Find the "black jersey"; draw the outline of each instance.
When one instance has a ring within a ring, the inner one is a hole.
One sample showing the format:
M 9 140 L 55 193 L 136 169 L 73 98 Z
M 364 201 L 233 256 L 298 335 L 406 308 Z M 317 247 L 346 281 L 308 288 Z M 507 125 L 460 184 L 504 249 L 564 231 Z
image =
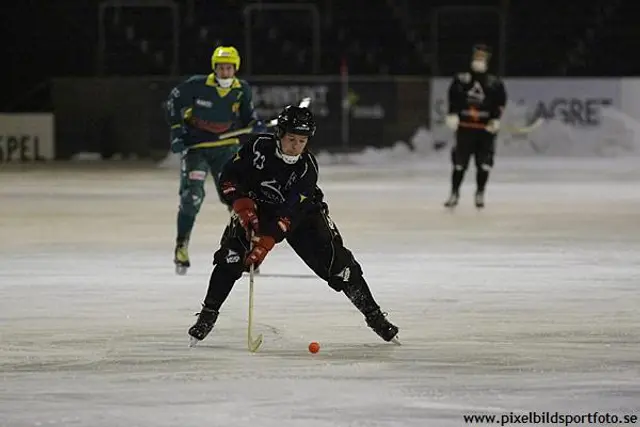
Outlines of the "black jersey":
M 449 99 L 449 114 L 458 114 L 460 121 L 459 126 L 463 128 L 473 128 L 484 129 L 490 120 L 500 118 L 507 102 L 507 95 L 503 82 L 496 76 L 484 73 L 463 72 L 456 75 L 451 82 L 448 93 Z
M 243 146 L 233 159 L 226 163 L 220 177 L 224 201 L 231 206 L 238 198 L 249 197 L 257 204 L 260 221 L 260 232 L 280 238 L 276 224 L 278 218 L 288 218 L 293 229 L 306 213 L 321 203 L 322 194 L 317 187 L 318 175 L 318 165 L 314 155 L 307 151 L 303 152 L 294 164 L 285 163 L 278 154 L 276 136 L 269 134 L 253 135 Z

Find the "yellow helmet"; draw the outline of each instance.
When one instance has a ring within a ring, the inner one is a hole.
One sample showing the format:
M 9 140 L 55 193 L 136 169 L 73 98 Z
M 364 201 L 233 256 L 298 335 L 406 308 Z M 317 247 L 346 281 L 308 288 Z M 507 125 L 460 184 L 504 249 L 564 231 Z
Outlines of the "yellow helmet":
M 237 49 L 232 46 L 218 46 L 214 51 L 211 59 L 212 63 L 212 69 L 215 70 L 216 64 L 225 63 L 230 63 L 234 65 L 236 72 L 239 70 L 240 64 L 240 56 Z

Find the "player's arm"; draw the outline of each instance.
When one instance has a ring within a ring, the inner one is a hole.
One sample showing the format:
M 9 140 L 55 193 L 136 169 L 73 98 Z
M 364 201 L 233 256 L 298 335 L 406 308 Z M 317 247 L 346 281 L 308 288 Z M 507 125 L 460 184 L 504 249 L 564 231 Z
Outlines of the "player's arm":
M 193 87 L 190 81 L 185 81 L 172 89 L 166 102 L 166 117 L 171 129 L 178 128 L 185 125 L 185 115 L 192 106 L 193 94 Z
M 486 131 L 496 135 L 500 128 L 500 121 L 506 105 L 507 100 L 506 91 L 503 82 L 496 78 L 492 91 L 493 98 L 491 103 L 491 107 L 489 113 L 490 115 L 488 123 L 486 127 Z
M 461 82 L 459 80 L 458 76 L 455 76 L 449 86 L 448 91 L 448 114 L 445 119 L 446 126 L 453 130 L 457 130 L 459 123 L 459 113 L 464 109 L 465 97 Z
M 242 98 L 240 98 L 240 122 L 244 128 L 245 127 L 255 125 L 259 127 L 263 126 L 261 121 L 257 113 L 253 104 L 253 93 L 248 83 L 243 81 L 242 84 Z M 258 129 L 261 131 L 264 129 Z
M 492 111 L 490 113 L 490 119 L 499 119 L 501 118 L 507 103 L 507 95 L 505 87 L 501 80 L 497 80 L 495 87 L 494 95 L 495 99 L 494 99 Z
M 166 102 L 166 118 L 170 128 L 171 151 L 177 153 L 186 149 L 188 143 L 185 139 L 187 132 L 185 117 L 192 107 L 193 93 L 193 87 L 189 80 L 178 85 L 172 89 Z
M 290 231 L 296 228 L 304 217 L 312 208 L 314 204 L 317 204 L 317 192 L 320 189 L 317 187 L 318 177 L 318 165 L 314 156 L 310 153 L 306 153 L 307 160 L 305 170 L 302 174 L 300 180 L 289 190 L 287 199 L 278 213 L 275 224 L 272 224 L 269 230 L 273 236 L 276 242 L 282 241 Z
M 462 85 L 458 77 L 459 76 L 455 76 L 449 86 L 448 91 L 448 114 L 458 114 L 464 109 L 465 105 L 465 97 Z
M 313 202 L 318 208 L 318 209 L 327 215 L 329 214 L 329 208 L 327 203 L 324 199 L 324 193 L 317 183 L 314 190 L 313 201 Z

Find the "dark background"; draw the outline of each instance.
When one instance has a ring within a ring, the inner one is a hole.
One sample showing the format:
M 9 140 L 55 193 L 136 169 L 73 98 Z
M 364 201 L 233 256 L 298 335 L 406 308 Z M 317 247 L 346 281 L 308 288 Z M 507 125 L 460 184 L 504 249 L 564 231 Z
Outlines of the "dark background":
M 344 148 L 341 117 L 342 89 L 340 75 L 342 63 L 348 66 L 350 93 L 363 108 L 377 105 L 385 111 L 383 117 L 351 117 L 349 147 L 386 145 L 405 137 L 418 125 L 428 123 L 429 77 L 450 75 L 467 67 L 471 46 L 478 41 L 493 46 L 492 71 L 505 76 L 634 76 L 639 72 L 636 2 L 615 0 L 582 2 L 541 0 L 533 1 L 326 0 L 322 1 L 151 0 L 121 1 L 70 0 L 12 2 L 3 7 L 4 55 L 0 107 L 3 112 L 55 112 L 57 154 L 64 159 L 79 151 L 124 152 L 144 157 L 167 150 L 167 129 L 162 117 L 162 104 L 171 86 L 187 75 L 210 73 L 210 56 L 216 45 L 235 45 L 243 56 L 239 76 L 249 80 L 259 94 L 285 93 L 284 98 L 264 96 L 256 100 L 257 107 L 268 114 L 282 102 L 295 102 L 300 91 L 321 87 L 328 95 L 323 103 L 313 102 L 316 113 L 324 109 L 318 145 L 337 149 Z

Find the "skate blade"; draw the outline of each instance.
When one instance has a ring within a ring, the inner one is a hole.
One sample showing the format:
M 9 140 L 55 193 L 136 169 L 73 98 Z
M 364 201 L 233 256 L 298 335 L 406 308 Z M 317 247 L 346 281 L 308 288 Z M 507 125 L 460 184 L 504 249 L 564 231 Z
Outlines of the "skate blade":
M 254 353 L 258 351 L 263 342 L 263 335 L 261 334 L 254 340 L 249 339 L 248 344 L 248 348 L 250 352 Z
M 402 345 L 398 337 L 397 336 L 393 338 L 389 341 L 399 346 Z
M 188 268 L 188 267 L 176 265 L 175 270 L 176 274 L 179 275 L 186 275 Z
M 190 337 L 189 347 L 191 348 L 196 347 L 196 345 L 201 341 L 193 337 Z

